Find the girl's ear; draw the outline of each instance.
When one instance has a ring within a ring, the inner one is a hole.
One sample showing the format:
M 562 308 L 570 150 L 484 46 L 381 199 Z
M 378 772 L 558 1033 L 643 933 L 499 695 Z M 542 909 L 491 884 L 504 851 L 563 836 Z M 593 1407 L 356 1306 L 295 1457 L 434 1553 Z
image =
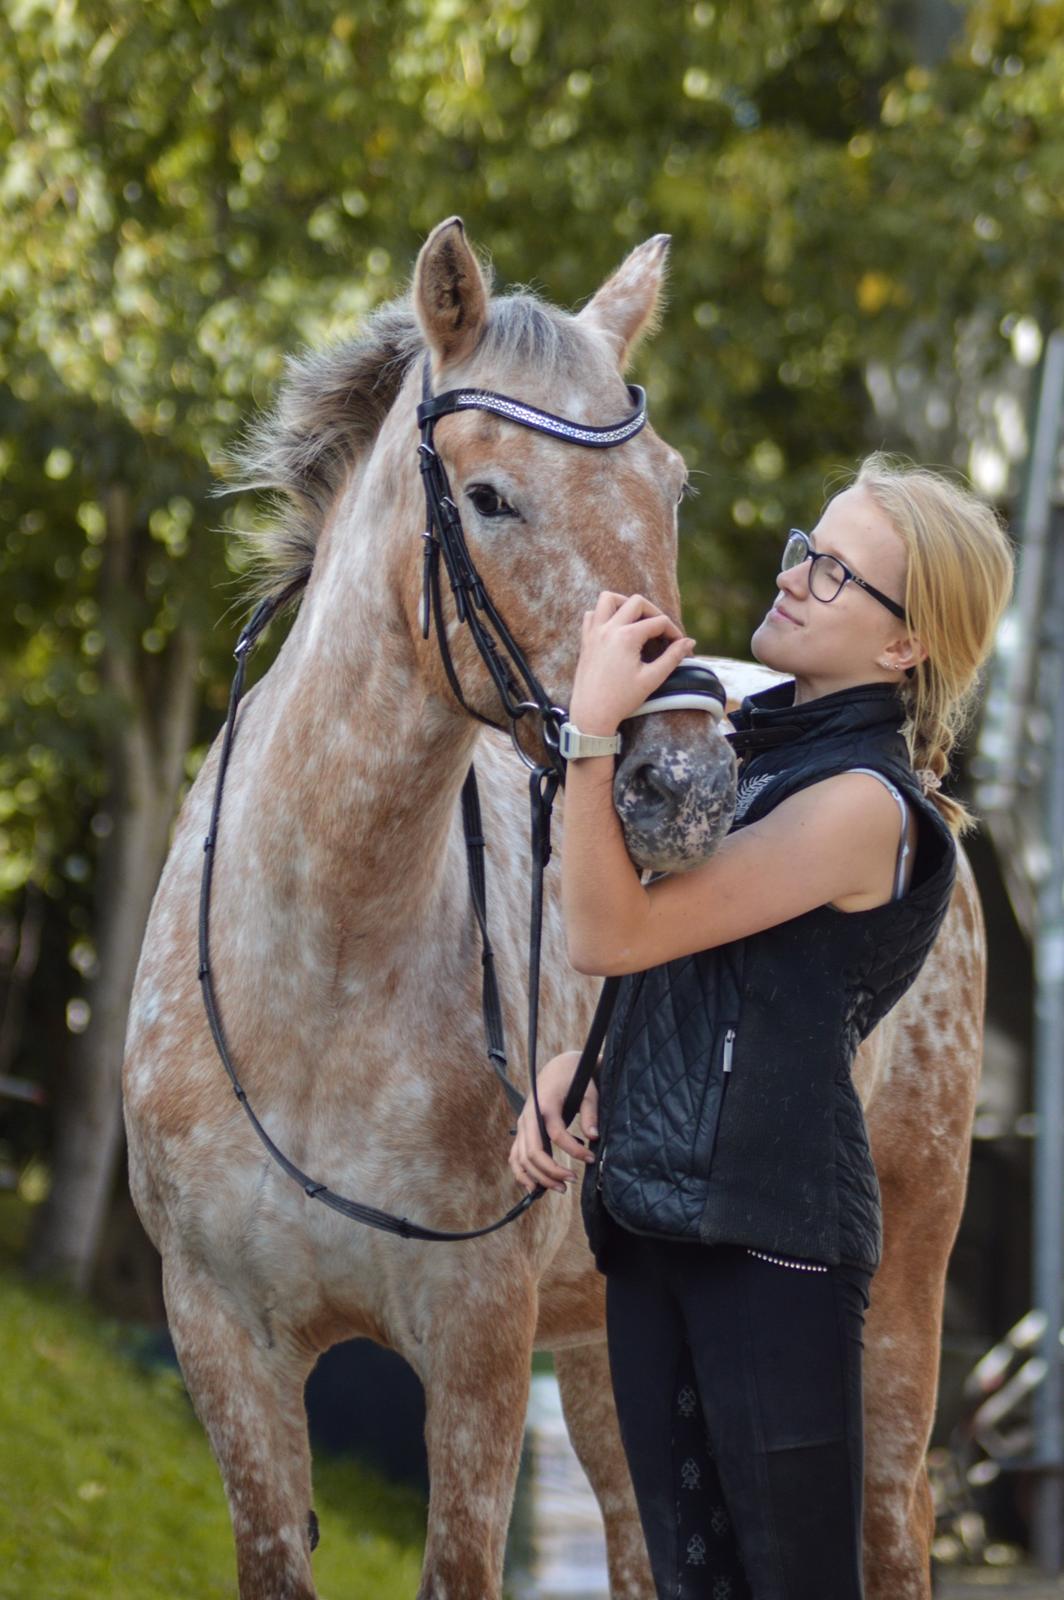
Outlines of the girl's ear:
M 906 635 L 889 643 L 884 649 L 877 661 L 877 665 L 892 671 L 910 672 L 921 661 L 927 658 L 929 653 L 917 635 Z

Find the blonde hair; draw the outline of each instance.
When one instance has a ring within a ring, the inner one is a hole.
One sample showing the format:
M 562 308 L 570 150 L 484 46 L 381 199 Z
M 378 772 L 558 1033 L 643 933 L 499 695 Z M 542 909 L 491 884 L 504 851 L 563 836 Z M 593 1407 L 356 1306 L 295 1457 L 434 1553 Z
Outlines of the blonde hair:
M 977 818 L 959 801 L 938 791 L 950 770 L 950 752 L 967 729 L 977 703 L 981 668 L 993 649 L 997 626 L 1011 596 L 1014 568 L 1013 546 L 994 509 L 978 497 L 967 483 L 877 451 L 863 459 L 851 484 L 866 490 L 888 518 L 907 549 L 907 568 L 904 604 L 909 627 L 929 653 L 900 681 L 899 692 L 908 713 L 902 729 L 915 773 L 956 836 L 977 826 Z

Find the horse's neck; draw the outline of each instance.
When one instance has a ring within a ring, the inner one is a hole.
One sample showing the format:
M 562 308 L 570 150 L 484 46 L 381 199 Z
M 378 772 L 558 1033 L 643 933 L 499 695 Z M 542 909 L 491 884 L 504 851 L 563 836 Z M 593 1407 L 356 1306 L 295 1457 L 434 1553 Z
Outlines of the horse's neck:
M 460 851 L 450 850 L 460 789 L 476 743 L 477 726 L 429 695 L 418 673 L 418 652 L 400 610 L 396 569 L 386 558 L 390 542 L 372 532 L 373 482 L 354 484 L 338 511 L 318 570 L 285 647 L 250 704 L 238 794 L 225 794 L 265 892 L 276 901 L 296 896 L 291 914 L 320 916 L 381 940 L 430 913 L 435 901 L 452 893 L 464 869 Z M 415 542 L 421 511 L 406 505 L 400 512 Z

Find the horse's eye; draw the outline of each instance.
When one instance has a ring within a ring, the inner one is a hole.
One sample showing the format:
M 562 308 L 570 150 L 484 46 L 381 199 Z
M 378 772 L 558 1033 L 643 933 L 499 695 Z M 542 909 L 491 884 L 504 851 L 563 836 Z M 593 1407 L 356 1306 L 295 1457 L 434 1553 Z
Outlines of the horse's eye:
M 486 518 L 512 517 L 518 513 L 497 492 L 491 485 L 483 483 L 472 484 L 466 491 L 478 514 Z

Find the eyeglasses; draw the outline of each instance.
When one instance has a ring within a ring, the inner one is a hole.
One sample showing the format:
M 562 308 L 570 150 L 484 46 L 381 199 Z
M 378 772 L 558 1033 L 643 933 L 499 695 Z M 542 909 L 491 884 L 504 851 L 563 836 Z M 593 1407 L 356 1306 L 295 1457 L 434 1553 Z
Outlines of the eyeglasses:
M 836 598 L 847 582 L 854 582 L 885 606 L 898 618 L 905 622 L 906 616 L 903 607 L 854 573 L 841 559 L 828 553 L 814 551 L 807 535 L 799 529 L 791 529 L 784 550 L 781 565 L 783 570 L 791 569 L 811 557 L 809 580 L 810 593 L 821 602 L 828 603 Z

